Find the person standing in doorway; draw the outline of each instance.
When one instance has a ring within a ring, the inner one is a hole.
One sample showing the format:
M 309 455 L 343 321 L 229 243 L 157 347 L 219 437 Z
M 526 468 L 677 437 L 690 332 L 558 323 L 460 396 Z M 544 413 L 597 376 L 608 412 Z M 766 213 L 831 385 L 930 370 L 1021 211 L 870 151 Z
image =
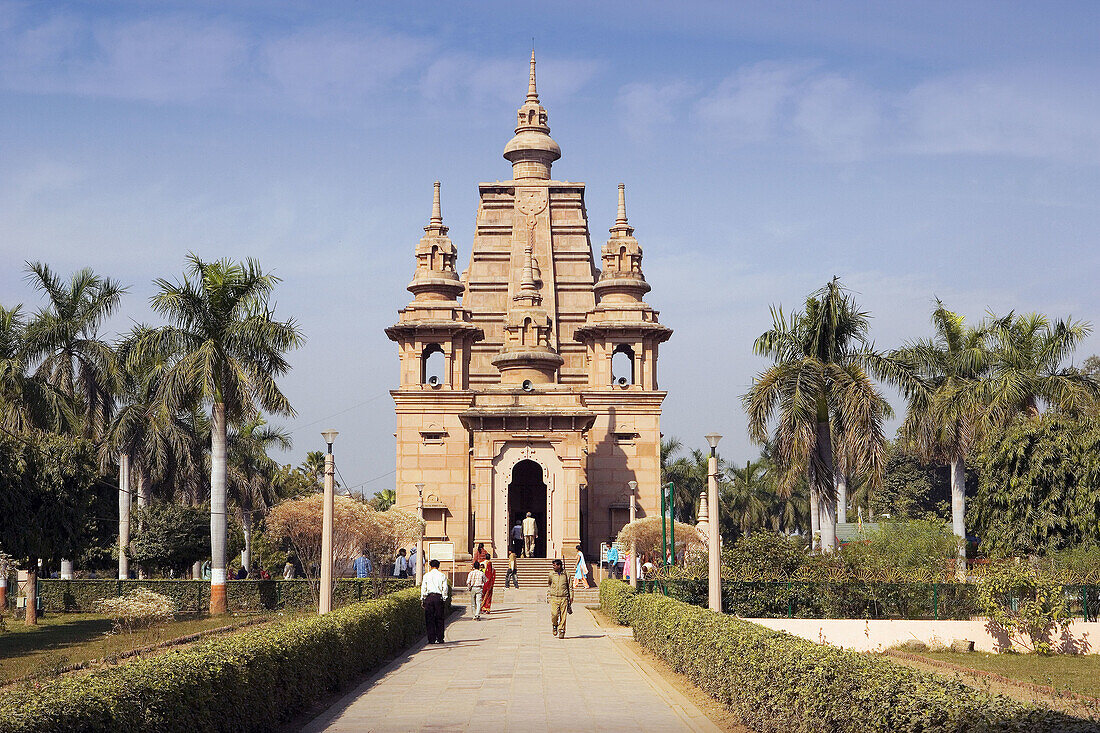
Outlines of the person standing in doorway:
M 474 621 L 480 621 L 481 613 L 483 590 L 487 578 L 480 568 L 480 562 L 474 561 L 473 568 L 468 574 L 467 579 L 467 586 L 471 596 L 471 604 L 474 611 Z
M 518 555 L 523 553 L 524 545 L 524 541 L 522 521 L 518 516 L 515 521 L 515 525 L 511 531 L 512 551 Z
M 527 512 L 522 524 L 523 537 L 524 541 L 524 556 L 529 558 L 534 556 L 535 541 L 538 536 L 537 524 L 531 512 Z
M 514 587 L 518 589 L 518 578 L 516 564 L 516 552 L 510 551 L 508 559 L 508 569 L 506 573 L 505 584 L 506 589 L 509 585 L 510 581 Z
M 446 576 L 439 570 L 440 562 L 433 558 L 429 563 L 430 569 L 424 576 L 421 587 L 422 606 L 425 612 L 425 621 L 429 643 L 444 643 L 444 602 L 449 596 L 450 591 Z
M 569 578 L 564 571 L 563 561 L 559 559 L 553 559 L 553 571 L 548 575 L 549 599 L 552 628 L 552 634 L 561 639 L 565 638 L 566 621 L 567 615 L 571 613 L 572 590 Z

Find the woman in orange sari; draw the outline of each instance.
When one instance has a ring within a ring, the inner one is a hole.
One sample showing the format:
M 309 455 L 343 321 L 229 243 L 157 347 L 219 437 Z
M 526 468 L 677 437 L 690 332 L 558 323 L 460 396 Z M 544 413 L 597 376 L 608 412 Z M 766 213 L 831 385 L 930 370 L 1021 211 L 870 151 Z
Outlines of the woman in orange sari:
M 483 594 L 481 608 L 482 615 L 489 615 L 491 608 L 492 598 L 495 581 L 495 571 L 490 557 L 484 561 L 484 566 L 485 582 L 483 588 Z

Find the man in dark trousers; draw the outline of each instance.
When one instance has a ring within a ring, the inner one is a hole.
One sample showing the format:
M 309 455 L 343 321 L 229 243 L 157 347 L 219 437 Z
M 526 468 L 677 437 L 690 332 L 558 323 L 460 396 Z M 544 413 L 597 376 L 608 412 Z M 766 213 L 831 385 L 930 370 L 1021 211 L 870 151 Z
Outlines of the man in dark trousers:
M 421 589 L 421 597 L 425 615 L 428 643 L 444 643 L 444 602 L 449 596 L 449 586 L 446 575 L 439 570 L 440 562 L 433 558 L 429 563 L 430 570 L 424 574 Z
M 552 634 L 561 639 L 565 639 L 566 620 L 568 615 L 571 611 L 572 590 L 569 577 L 565 574 L 562 559 L 554 559 L 553 564 L 553 570 L 548 577 L 548 598 L 550 606 L 552 627 Z

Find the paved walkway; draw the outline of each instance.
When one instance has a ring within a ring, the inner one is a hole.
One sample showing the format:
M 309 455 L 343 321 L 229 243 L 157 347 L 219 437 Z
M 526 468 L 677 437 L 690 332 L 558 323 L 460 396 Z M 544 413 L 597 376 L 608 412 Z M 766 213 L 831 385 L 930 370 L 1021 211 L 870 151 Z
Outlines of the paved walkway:
M 629 629 L 601 629 L 588 609 L 575 605 L 564 641 L 551 637 L 545 591 L 497 589 L 492 614 L 475 623 L 470 614 L 450 617 L 443 645 L 417 645 L 302 729 L 309 733 L 320 731 L 520 731 L 527 733 L 579 731 L 716 731 L 716 727 L 688 699 L 664 685 L 654 671 L 622 642 Z M 468 603 L 468 595 L 461 591 L 455 602 Z

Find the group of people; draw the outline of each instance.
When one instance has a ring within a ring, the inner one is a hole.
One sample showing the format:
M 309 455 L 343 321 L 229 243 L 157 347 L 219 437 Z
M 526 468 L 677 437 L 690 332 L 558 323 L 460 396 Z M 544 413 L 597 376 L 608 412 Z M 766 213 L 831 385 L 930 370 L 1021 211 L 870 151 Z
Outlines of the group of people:
M 527 512 L 525 517 L 521 520 L 517 518 L 511 532 L 512 552 L 523 557 L 533 557 L 535 552 L 535 544 L 538 537 L 538 525 L 531 512 Z
M 567 616 L 572 613 L 573 586 L 578 580 L 586 578 L 587 569 L 580 546 L 578 546 L 578 563 L 572 583 L 565 571 L 562 559 L 554 559 L 547 583 L 553 637 L 565 639 Z M 421 586 L 421 600 L 425 616 L 429 644 L 443 644 L 444 622 L 444 603 L 450 596 L 450 587 L 446 575 L 439 570 L 440 562 L 434 559 L 429 562 L 429 570 L 424 574 Z M 467 575 L 467 589 L 470 594 L 475 621 L 480 621 L 482 616 L 490 614 L 496 575 L 491 553 L 484 547 L 484 543 L 479 543 L 472 557 L 472 568 Z M 518 586 L 515 563 L 516 553 L 512 550 L 509 554 L 509 566 L 506 576 L 506 588 L 510 578 Z
M 655 570 L 653 559 L 646 553 L 639 553 L 637 557 L 632 558 L 629 552 L 622 554 L 614 544 L 614 538 L 608 540 L 607 564 L 609 577 L 627 580 L 631 578 L 632 572 L 636 575 L 638 580 L 645 580 L 653 574 Z
M 416 547 L 414 547 L 407 551 L 403 548 L 399 550 L 394 562 L 392 573 L 393 577 L 402 579 L 417 576 L 417 564 L 418 560 Z M 422 556 L 418 561 L 423 564 Z

